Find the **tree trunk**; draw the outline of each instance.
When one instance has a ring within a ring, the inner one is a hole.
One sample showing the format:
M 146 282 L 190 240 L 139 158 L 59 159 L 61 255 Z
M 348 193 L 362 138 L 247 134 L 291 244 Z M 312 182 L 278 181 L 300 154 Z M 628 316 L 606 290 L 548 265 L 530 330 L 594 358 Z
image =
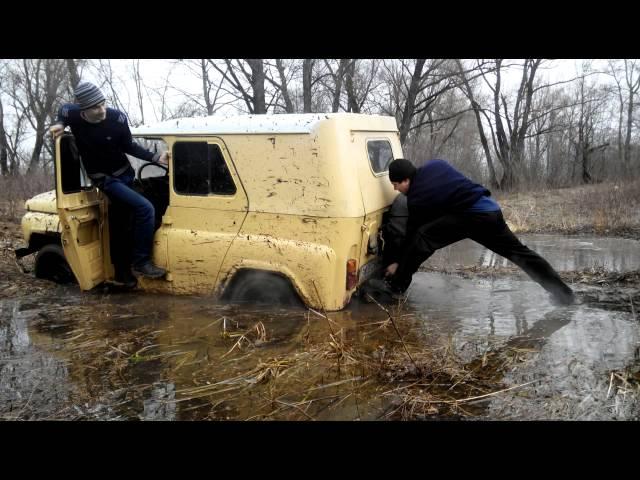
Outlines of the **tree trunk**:
M 335 80 L 335 87 L 334 96 L 332 104 L 332 112 L 335 113 L 339 111 L 340 105 L 340 100 L 342 88 L 342 84 L 345 72 L 350 60 L 348 59 L 341 59 L 338 69 L 334 76 Z
M 302 68 L 303 74 L 303 113 L 312 113 L 312 72 L 315 61 L 314 59 L 304 59 Z
M 345 72 L 345 85 L 347 93 L 347 103 L 348 107 L 347 111 L 354 113 L 360 113 L 360 108 L 357 99 L 355 90 L 354 83 L 356 60 L 352 59 Z
M 77 65 L 74 59 L 66 59 L 66 63 L 70 82 L 72 90 L 80 83 L 80 77 L 77 70 Z
M 625 58 L 625 80 L 629 91 L 629 95 L 627 113 L 627 127 L 624 152 L 624 167 L 627 173 L 630 173 L 631 147 L 631 141 L 633 121 L 634 98 L 640 87 L 640 75 L 634 80 L 634 74 L 637 70 L 637 60 L 630 61 Z
M 5 176 L 9 173 L 8 166 L 8 143 L 6 137 L 6 132 L 4 126 L 4 122 L 3 105 L 0 97 L 0 175 Z
M 518 176 L 519 181 L 522 174 L 525 152 L 525 139 L 529 129 L 529 119 L 531 111 L 532 101 L 534 89 L 533 85 L 537 70 L 542 60 L 540 59 L 533 59 L 528 61 L 531 70 L 524 69 L 528 74 L 523 90 L 524 100 L 524 105 L 519 122 L 518 130 L 514 129 L 514 135 L 516 135 L 516 143 L 515 154 L 511 157 Z
M 208 59 L 200 59 L 201 74 L 203 94 L 207 115 L 213 115 L 213 105 L 210 98 L 210 88 L 207 67 Z
M 403 146 L 408 136 L 414 114 L 416 100 L 422 78 L 422 74 L 426 59 L 417 59 L 411 79 L 407 94 L 407 98 L 400 123 L 400 141 Z
M 625 163 L 624 162 L 624 150 L 622 138 L 622 130 L 624 114 L 624 100 L 622 94 L 622 90 L 620 85 L 618 82 L 618 93 L 620 106 L 619 107 L 619 113 L 618 136 L 618 156 L 621 164 Z
M 133 70 L 134 83 L 136 88 L 136 95 L 140 113 L 140 125 L 145 123 L 144 111 L 143 96 L 143 84 L 140 72 L 140 68 L 139 64 L 140 60 L 133 60 L 132 64 Z
M 501 86 L 501 59 L 496 59 L 496 83 L 494 93 L 494 119 L 496 126 L 496 134 L 498 147 L 497 156 L 503 168 L 503 175 L 499 183 L 499 188 L 509 190 L 513 188 L 516 182 L 511 159 L 511 150 L 504 128 L 502 121 L 500 102 Z
M 493 161 L 481 119 L 480 112 L 480 106 L 476 101 L 467 78 L 460 60 L 456 60 L 456 61 L 464 87 L 463 91 L 466 95 L 470 102 L 474 112 L 477 127 L 485 156 L 486 157 L 490 175 L 490 186 L 497 189 L 499 185 L 498 183 Z
M 589 149 L 582 147 L 582 179 L 583 183 L 587 184 L 592 183 L 593 179 L 590 170 L 589 158 L 590 154 Z
M 34 147 L 27 172 L 34 172 L 38 165 L 44 142 L 45 132 L 44 123 L 38 122 L 36 133 L 36 139 Z
M 282 59 L 276 59 L 276 66 L 279 74 L 281 91 L 285 102 L 285 109 L 287 113 L 294 113 L 295 111 L 288 91 L 288 87 L 285 72 L 284 66 L 282 63 Z
M 598 181 L 598 178 L 594 178 L 591 172 L 593 167 L 590 161 L 592 154 L 598 151 L 603 151 L 610 145 L 608 141 L 603 144 L 586 149 L 585 153 L 585 157 L 583 161 L 583 181 L 586 183 L 593 183 Z
M 247 62 L 251 69 L 251 84 L 253 92 L 253 112 L 256 114 L 266 114 L 265 89 L 265 76 L 263 63 L 263 59 L 248 59 Z
M 624 148 L 624 164 L 626 172 L 629 173 L 630 171 L 630 155 L 631 135 L 632 131 L 633 111 L 633 107 L 634 93 L 631 89 L 629 97 L 627 113 L 627 126 L 625 143 Z
M 9 172 L 8 167 L 8 152 L 7 150 L 4 146 L 0 148 L 0 168 L 2 176 L 6 176 Z

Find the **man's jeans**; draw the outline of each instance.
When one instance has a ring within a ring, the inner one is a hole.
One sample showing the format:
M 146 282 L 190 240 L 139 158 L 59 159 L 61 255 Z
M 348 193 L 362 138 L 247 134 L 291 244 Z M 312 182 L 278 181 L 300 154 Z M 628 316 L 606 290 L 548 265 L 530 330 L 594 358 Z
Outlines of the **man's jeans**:
M 152 204 L 143 196 L 138 193 L 132 188 L 134 177 L 133 169 L 129 169 L 118 177 L 107 176 L 100 187 L 110 200 L 110 233 L 112 240 L 112 259 L 116 269 L 142 265 L 150 261 L 153 240 L 155 212 Z M 133 222 L 133 248 L 127 244 L 131 242 L 130 228 Z M 127 253 L 131 251 L 131 257 Z
M 424 261 L 428 259 L 435 251 L 465 238 L 469 238 L 511 261 L 523 270 L 546 290 L 556 296 L 572 296 L 572 291 L 561 279 L 557 273 L 545 259 L 521 243 L 511 231 L 505 222 L 501 211 L 478 213 L 467 212 L 445 215 L 419 227 L 407 245 L 397 270 L 391 281 L 391 286 L 398 291 L 405 291 L 411 283 L 413 275 Z

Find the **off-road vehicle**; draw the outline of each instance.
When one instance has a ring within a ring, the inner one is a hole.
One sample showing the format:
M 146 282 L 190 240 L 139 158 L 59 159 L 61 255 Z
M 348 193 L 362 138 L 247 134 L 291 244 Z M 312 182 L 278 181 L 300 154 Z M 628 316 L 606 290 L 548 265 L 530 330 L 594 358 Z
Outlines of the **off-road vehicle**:
M 139 279 L 140 289 L 181 294 L 209 294 L 231 298 L 262 298 L 271 302 L 287 293 L 298 296 L 309 307 L 336 311 L 345 307 L 358 287 L 376 268 L 380 253 L 378 234 L 383 215 L 396 195 L 388 179 L 388 163 L 403 156 L 394 117 L 342 113 L 336 114 L 249 115 L 226 118 L 210 117 L 177 119 L 132 129 L 134 140 L 152 150 L 170 152 L 168 168 L 130 158 L 137 171 L 136 187 L 154 204 L 157 219 L 153 250 L 153 263 L 167 269 L 167 276 L 157 280 Z M 28 200 L 22 224 L 26 247 L 17 250 L 18 257 L 37 251 L 35 272 L 38 276 L 59 281 L 75 278 L 83 291 L 112 280 L 115 275 L 109 251 L 108 199 L 86 177 L 72 134 L 68 133 L 56 140 L 56 189 Z

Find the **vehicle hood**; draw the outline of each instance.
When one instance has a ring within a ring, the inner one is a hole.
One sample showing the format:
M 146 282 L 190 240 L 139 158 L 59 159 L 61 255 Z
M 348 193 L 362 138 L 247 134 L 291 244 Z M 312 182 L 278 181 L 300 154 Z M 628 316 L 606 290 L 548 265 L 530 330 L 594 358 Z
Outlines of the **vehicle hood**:
M 55 189 L 47 192 L 42 193 L 35 196 L 25 202 L 25 207 L 27 211 L 39 212 L 46 213 L 50 213 L 57 214 L 56 198 L 56 194 Z

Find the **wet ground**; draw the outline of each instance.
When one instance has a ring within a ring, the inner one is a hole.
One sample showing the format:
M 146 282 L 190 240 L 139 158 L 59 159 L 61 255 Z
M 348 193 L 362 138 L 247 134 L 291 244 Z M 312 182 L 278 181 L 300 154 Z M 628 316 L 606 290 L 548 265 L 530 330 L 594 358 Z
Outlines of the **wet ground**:
M 640 326 L 636 311 L 637 285 L 616 285 L 615 293 L 625 300 L 625 308 L 610 308 L 594 299 L 613 292 L 597 282 L 572 283 L 580 299 L 578 305 L 555 307 L 540 286 L 517 275 L 453 275 L 440 272 L 417 272 L 406 303 L 387 307 L 358 300 L 342 312 L 323 313 L 304 309 L 217 303 L 205 297 L 176 297 L 137 293 L 80 292 L 77 286 L 59 286 L 24 275 L 6 261 L 0 281 L 0 417 L 4 419 L 127 420 L 246 419 L 346 420 L 433 419 L 501 420 L 505 419 L 634 420 L 639 417 Z M 622 273 L 640 268 L 638 241 L 601 238 L 524 235 L 520 239 L 547 258 L 559 271 L 590 269 Z M 486 274 L 503 263 L 466 240 L 436 254 L 427 264 L 481 267 Z

